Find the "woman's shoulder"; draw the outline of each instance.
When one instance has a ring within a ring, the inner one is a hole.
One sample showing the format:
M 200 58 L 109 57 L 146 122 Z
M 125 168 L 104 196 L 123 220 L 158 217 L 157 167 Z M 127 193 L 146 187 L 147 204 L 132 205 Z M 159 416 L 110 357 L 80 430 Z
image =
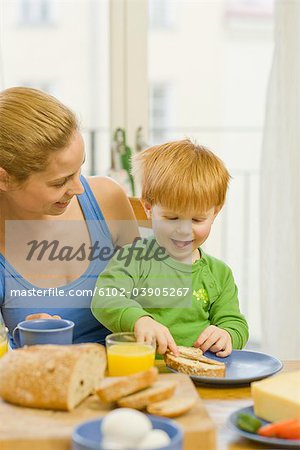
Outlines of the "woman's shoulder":
M 128 198 L 125 191 L 117 182 L 112 179 L 108 177 L 102 176 L 94 176 L 87 178 L 89 184 L 98 204 L 107 220 L 117 220 L 126 219 L 130 220 L 134 218 L 133 215 Z
M 108 188 L 109 194 L 113 195 L 117 195 L 121 192 L 125 194 L 124 190 L 116 181 L 111 178 L 107 176 L 88 176 L 87 179 L 90 186 L 94 193 L 101 197 L 103 194 L 107 194 L 108 193 L 103 190 Z

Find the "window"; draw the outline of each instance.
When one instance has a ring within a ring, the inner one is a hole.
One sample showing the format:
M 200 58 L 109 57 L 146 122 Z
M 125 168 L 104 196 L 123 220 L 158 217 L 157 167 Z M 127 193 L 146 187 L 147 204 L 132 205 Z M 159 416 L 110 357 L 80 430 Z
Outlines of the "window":
M 226 204 L 217 219 L 205 247 L 208 253 L 224 261 L 232 268 L 239 291 L 241 309 L 247 316 L 251 332 L 251 343 L 260 342 L 262 331 L 260 327 L 259 218 L 259 199 L 260 161 L 266 93 L 272 58 L 273 44 L 273 15 L 266 16 L 266 20 L 258 20 L 254 14 L 267 14 L 272 5 L 272 1 L 244 0 L 231 2 L 227 0 L 177 0 L 169 3 L 168 8 L 176 9 L 176 28 L 171 33 L 161 32 L 149 27 L 148 38 L 148 75 L 152 83 L 149 100 L 151 106 L 150 111 L 151 145 L 171 140 L 190 138 L 210 148 L 224 161 L 232 176 Z M 224 19 L 224 11 L 244 14 L 234 19 L 239 25 L 238 32 L 228 33 L 228 23 Z M 263 33 L 257 33 L 257 23 L 262 25 Z M 160 0 L 161 7 L 166 1 Z
M 274 0 L 227 0 L 226 5 L 226 13 L 230 16 L 243 17 L 247 18 L 251 17 L 255 17 L 260 18 L 269 17 L 273 15 L 274 4 Z
M 149 18 L 150 28 L 169 28 L 175 26 L 175 10 L 174 6 L 175 5 L 171 5 L 171 0 L 149 0 Z M 174 0 L 173 0 L 173 4 L 174 4 Z
M 20 85 L 39 89 L 55 96 L 73 110 L 78 117 L 85 141 L 87 156 L 83 170 L 83 174 L 106 174 L 110 164 L 110 119 L 109 104 L 110 82 L 109 37 L 110 33 L 109 10 L 109 0 L 0 0 L 0 38 L 5 37 L 0 44 L 0 83 L 2 80 L 2 89 Z M 59 20 L 55 20 L 55 27 L 51 26 L 59 13 Z
M 52 24 L 54 21 L 54 11 L 55 1 L 51 0 L 20 0 L 20 23 L 23 25 L 37 25 Z
M 53 83 L 50 83 L 52 82 L 46 80 L 42 80 L 32 81 L 33 80 L 27 81 L 23 81 L 21 80 L 18 84 L 18 85 L 28 87 L 35 89 L 38 89 L 44 92 L 54 95 L 55 90 L 54 87 Z
M 152 85 L 150 97 L 150 118 L 149 116 L 150 124 L 150 136 L 149 136 L 151 145 L 157 144 L 169 139 L 170 135 L 169 128 L 171 124 L 171 116 L 172 106 L 173 100 L 172 89 L 171 85 L 167 83 L 158 83 Z

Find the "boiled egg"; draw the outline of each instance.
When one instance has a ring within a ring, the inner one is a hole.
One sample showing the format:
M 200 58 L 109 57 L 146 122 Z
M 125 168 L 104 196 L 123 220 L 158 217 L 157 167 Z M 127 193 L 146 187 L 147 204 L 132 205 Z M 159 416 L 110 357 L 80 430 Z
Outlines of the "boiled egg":
M 136 448 L 136 449 L 140 450 L 144 450 L 149 449 L 147 450 L 157 449 L 170 445 L 171 441 L 170 438 L 166 432 L 162 430 L 156 429 L 154 429 L 150 431 L 145 436 L 138 444 Z
M 116 449 L 121 450 L 134 447 L 152 430 L 152 425 L 147 416 L 140 412 L 129 408 L 120 408 L 112 411 L 106 416 L 103 419 L 101 426 L 101 430 L 103 437 L 102 447 L 104 443 L 109 450 L 109 445 L 115 445 Z

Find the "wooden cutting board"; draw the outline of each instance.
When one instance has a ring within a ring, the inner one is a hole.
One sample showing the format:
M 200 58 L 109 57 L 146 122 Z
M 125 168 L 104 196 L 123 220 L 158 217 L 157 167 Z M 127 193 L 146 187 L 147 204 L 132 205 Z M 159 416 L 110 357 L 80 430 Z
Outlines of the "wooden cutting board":
M 112 408 L 102 403 L 95 395 L 85 400 L 78 408 L 71 412 L 52 411 L 24 408 L 8 404 L 0 399 L 0 450 L 70 450 L 72 433 L 77 424 L 82 422 L 100 417 L 108 413 Z M 215 428 L 209 415 L 192 382 L 188 376 L 179 374 L 160 374 L 159 378 L 165 380 L 169 379 L 178 381 L 178 387 L 175 395 L 198 398 L 193 409 L 176 420 L 184 429 L 184 450 L 212 450 L 216 449 Z

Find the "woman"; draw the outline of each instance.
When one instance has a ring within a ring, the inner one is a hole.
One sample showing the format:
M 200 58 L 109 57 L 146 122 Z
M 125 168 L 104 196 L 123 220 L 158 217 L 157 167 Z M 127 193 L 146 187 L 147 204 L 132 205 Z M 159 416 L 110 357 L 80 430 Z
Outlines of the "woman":
M 97 176 L 87 180 L 79 174 L 85 157 L 83 142 L 75 116 L 70 110 L 53 97 L 37 90 L 23 87 L 14 87 L 0 93 L 0 305 L 2 315 L 10 333 L 19 322 L 26 319 L 50 317 L 57 315 L 75 322 L 74 343 L 91 341 L 103 343 L 108 330 L 100 326 L 90 311 L 90 304 L 97 276 L 104 268 L 115 247 L 131 242 L 139 234 L 130 204 L 122 188 L 111 179 Z

